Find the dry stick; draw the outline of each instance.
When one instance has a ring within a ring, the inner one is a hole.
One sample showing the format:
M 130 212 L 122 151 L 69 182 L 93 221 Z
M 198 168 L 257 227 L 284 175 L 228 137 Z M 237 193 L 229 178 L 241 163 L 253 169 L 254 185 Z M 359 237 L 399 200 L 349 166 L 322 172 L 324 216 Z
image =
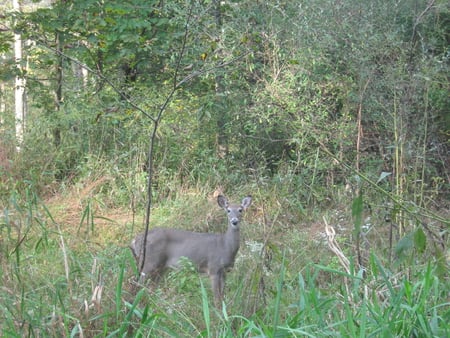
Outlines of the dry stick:
M 72 294 L 72 292 L 70 280 L 69 276 L 70 274 L 70 270 L 68 260 L 66 247 L 64 239 L 59 223 L 55 223 L 57 227 L 58 233 L 61 242 L 60 244 L 63 255 L 64 267 L 65 271 L 65 275 L 68 285 L 69 293 Z
M 338 258 L 339 261 L 349 276 L 352 276 L 350 268 L 350 262 L 348 258 L 344 254 L 338 243 L 336 242 L 335 237 L 335 231 L 333 227 L 328 225 L 328 223 L 325 217 L 323 217 L 324 222 L 325 226 L 325 230 L 327 238 L 327 242 L 329 247 Z M 349 289 L 348 282 L 348 277 L 345 276 L 344 279 L 345 283 L 344 284 L 346 289 L 349 302 L 353 303 L 353 299 L 352 294 Z
M 336 242 L 335 237 L 335 231 L 333 227 L 328 225 L 328 223 L 325 217 L 323 217 L 324 222 L 325 226 L 325 233 L 326 231 L 328 245 L 333 252 L 335 253 L 339 260 L 339 261 L 344 268 L 348 275 L 351 275 L 350 266 L 350 262 L 348 258 L 344 255 L 338 243 Z
M 369 78 L 366 82 L 360 94 L 360 101 L 358 105 L 357 122 L 357 133 L 356 154 L 356 167 L 358 171 L 360 168 L 360 150 L 361 140 L 363 136 L 362 120 L 363 98 L 367 89 L 368 85 L 370 82 L 371 78 Z

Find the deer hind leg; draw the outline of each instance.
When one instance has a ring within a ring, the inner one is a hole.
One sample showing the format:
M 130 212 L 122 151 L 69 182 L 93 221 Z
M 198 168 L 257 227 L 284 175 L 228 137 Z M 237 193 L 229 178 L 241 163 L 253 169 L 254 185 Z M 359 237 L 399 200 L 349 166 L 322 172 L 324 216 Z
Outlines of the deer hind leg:
M 225 273 L 223 269 L 222 269 L 217 272 L 217 273 L 210 275 L 211 282 L 214 295 L 215 303 L 216 307 L 220 307 L 224 295 L 225 277 Z

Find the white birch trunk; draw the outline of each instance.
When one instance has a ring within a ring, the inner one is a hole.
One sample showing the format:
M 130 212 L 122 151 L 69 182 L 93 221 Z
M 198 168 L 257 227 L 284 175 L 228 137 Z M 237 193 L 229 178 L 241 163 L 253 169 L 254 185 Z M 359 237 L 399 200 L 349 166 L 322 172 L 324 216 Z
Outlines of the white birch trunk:
M 15 79 L 15 85 L 14 89 L 15 95 L 15 129 L 16 135 L 17 151 L 20 151 L 23 139 L 23 135 L 25 118 L 26 111 L 25 110 L 25 79 L 21 76 L 22 72 L 22 39 L 20 34 L 14 33 L 14 51 L 15 61 L 18 72 L 18 74 Z M 13 0 L 13 9 L 18 12 L 21 10 L 19 0 Z

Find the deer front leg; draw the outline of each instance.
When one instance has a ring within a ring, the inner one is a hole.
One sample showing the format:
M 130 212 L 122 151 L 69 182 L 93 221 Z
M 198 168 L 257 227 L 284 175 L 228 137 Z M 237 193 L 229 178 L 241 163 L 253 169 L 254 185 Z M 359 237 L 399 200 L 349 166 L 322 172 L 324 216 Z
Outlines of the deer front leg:
M 210 278 L 214 295 L 215 303 L 216 307 L 220 307 L 223 299 L 225 282 L 225 273 L 222 269 L 217 272 L 217 273 L 210 275 Z

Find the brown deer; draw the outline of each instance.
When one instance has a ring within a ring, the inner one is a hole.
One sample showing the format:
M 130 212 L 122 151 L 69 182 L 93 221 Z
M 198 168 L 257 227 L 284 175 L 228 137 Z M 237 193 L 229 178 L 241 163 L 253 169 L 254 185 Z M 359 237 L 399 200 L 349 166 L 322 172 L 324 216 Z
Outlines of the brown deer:
M 144 278 L 149 276 L 156 282 L 166 268 L 177 267 L 182 256 L 191 260 L 200 272 L 207 273 L 210 277 L 216 305 L 220 304 L 223 299 L 225 282 L 225 273 L 233 267 L 236 255 L 240 245 L 240 233 L 239 224 L 244 212 L 250 205 L 252 201 L 251 196 L 244 197 L 241 204 L 230 204 L 225 196 L 219 195 L 217 201 L 219 206 L 224 209 L 228 217 L 228 228 L 225 234 L 199 233 L 169 228 L 154 228 L 148 232 L 143 267 L 141 274 Z M 144 234 L 139 234 L 132 242 L 130 247 L 139 267 L 142 265 Z

